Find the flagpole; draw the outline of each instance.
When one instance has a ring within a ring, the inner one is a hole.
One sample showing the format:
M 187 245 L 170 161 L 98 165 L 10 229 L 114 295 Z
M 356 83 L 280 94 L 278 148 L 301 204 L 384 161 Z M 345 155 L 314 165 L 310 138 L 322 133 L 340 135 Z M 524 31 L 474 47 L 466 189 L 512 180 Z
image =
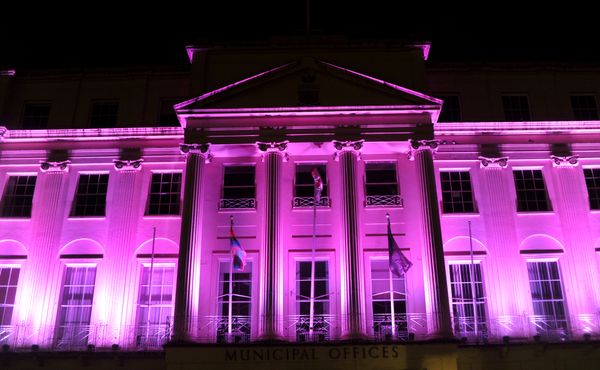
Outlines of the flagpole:
M 471 225 L 471 221 L 468 221 L 469 236 L 470 252 L 470 260 L 471 290 L 473 302 L 474 316 L 474 329 L 475 337 L 478 338 L 478 322 L 477 307 L 476 290 L 475 286 L 474 265 L 473 246 L 472 239 Z
M 153 227 L 152 249 L 151 250 L 151 259 L 149 279 L 148 296 L 148 304 L 147 317 L 146 340 L 146 347 L 148 344 L 150 325 L 151 298 L 152 294 L 152 282 L 154 266 L 155 243 L 156 235 L 156 227 Z
M 231 255 L 230 262 L 229 280 L 228 305 L 228 340 L 231 340 L 232 329 L 232 313 L 233 301 L 232 303 L 233 297 L 233 262 L 234 258 Z M 233 215 L 230 215 L 230 230 L 233 230 Z
M 310 289 L 309 314 L 309 338 L 312 340 L 314 332 L 314 311 L 315 289 L 315 285 L 316 245 L 316 230 L 317 190 L 315 186 L 315 191 L 313 201 L 313 218 L 312 241 L 311 268 Z
M 391 318 L 392 338 L 395 338 L 396 333 L 395 312 L 394 301 L 393 276 L 392 272 L 389 268 L 388 270 L 389 278 L 388 278 L 390 294 Z M 389 213 L 386 213 L 387 224 L 389 229 L 391 230 L 390 216 Z

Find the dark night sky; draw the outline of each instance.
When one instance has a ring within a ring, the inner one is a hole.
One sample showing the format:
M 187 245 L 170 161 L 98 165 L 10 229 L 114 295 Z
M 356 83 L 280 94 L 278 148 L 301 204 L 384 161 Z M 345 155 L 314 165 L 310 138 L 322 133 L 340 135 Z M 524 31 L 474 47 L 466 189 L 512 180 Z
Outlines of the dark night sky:
M 212 5 L 197 3 L 192 8 L 172 2 L 163 2 L 159 8 L 143 3 L 136 9 L 106 2 L 91 3 L 87 1 L 78 7 L 60 9 L 54 4 L 43 7 L 26 4 L 15 8 L 3 7 L 0 25 L 0 66 L 21 68 L 42 67 L 165 64 L 187 64 L 184 46 L 198 40 L 219 41 L 262 40 L 276 35 L 297 34 L 305 28 L 305 1 L 251 2 L 247 1 L 239 3 L 222 0 Z M 316 32 L 366 38 L 389 38 L 432 41 L 430 60 L 469 60 L 480 61 L 497 60 L 600 61 L 600 28 L 596 13 L 577 6 L 568 9 L 547 7 L 542 10 L 524 10 L 519 4 L 482 2 L 471 10 L 432 6 L 433 2 L 418 6 L 407 6 L 400 1 L 364 0 L 357 2 L 361 6 L 348 6 L 348 2 L 313 0 L 311 6 L 311 25 Z

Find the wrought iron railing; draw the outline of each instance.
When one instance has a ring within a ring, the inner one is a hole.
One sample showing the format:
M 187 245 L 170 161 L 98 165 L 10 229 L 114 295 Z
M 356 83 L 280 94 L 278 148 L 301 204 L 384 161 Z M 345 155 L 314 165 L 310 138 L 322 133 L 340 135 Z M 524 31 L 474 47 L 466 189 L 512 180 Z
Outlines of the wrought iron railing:
M 214 318 L 214 324 L 216 327 L 216 343 L 232 343 L 237 344 L 250 342 L 251 334 L 251 318 L 248 316 L 232 316 L 230 320 L 227 316 L 218 316 Z
M 293 200 L 293 208 L 306 208 L 313 207 L 315 203 L 314 201 L 314 197 L 294 197 Z M 317 207 L 329 207 L 331 206 L 330 199 L 328 196 L 322 196 L 317 204 Z
M 238 198 L 236 199 L 220 199 L 219 206 L 220 209 L 256 209 L 256 198 Z
M 53 342 L 55 350 L 81 350 L 87 348 L 89 344 L 93 345 L 100 343 L 106 338 L 106 325 L 63 325 L 58 327 L 57 326 Z
M 474 317 L 459 317 L 455 316 L 453 319 L 453 323 L 454 335 L 464 340 L 467 340 L 471 342 L 480 342 L 478 341 L 486 342 L 488 339 L 488 328 L 487 324 L 485 320 L 478 319 L 476 324 Z
M 296 316 L 290 316 L 289 319 L 290 324 L 287 326 L 288 330 L 292 330 L 295 334 L 295 340 L 298 342 L 324 342 L 332 339 L 332 331 L 335 326 L 334 317 L 330 315 L 314 315 L 312 322 L 312 329 L 311 324 L 310 316 L 306 315 L 298 315 Z
M 400 195 L 367 195 L 365 199 L 365 207 L 403 207 L 403 201 Z
M 171 339 L 172 333 L 172 327 L 170 323 L 166 323 L 164 324 L 142 325 L 138 325 L 133 328 L 135 335 L 134 345 L 136 349 L 156 350 L 159 349 Z

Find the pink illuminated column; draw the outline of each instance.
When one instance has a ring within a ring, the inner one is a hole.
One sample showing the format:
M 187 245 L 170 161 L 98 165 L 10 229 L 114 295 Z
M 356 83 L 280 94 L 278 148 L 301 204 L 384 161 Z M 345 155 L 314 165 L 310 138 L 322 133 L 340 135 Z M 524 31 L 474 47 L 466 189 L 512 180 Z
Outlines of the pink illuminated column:
M 342 315 L 342 338 L 347 339 L 359 339 L 365 337 L 364 296 L 364 278 L 361 253 L 358 212 L 358 194 L 356 184 L 357 179 L 356 172 L 356 165 L 359 158 L 359 151 L 362 147 L 363 140 L 358 141 L 333 141 L 336 149 L 340 164 L 340 171 L 342 209 L 340 222 L 342 227 L 341 253 L 341 293 Z
M 280 224 L 280 198 L 279 183 L 283 158 L 286 154 L 287 142 L 277 142 L 275 143 L 257 143 L 258 149 L 264 154 L 265 172 L 265 181 L 264 234 L 260 252 L 260 273 L 259 316 L 260 323 L 258 336 L 259 340 L 276 340 L 282 338 L 283 319 L 282 314 L 283 284 L 283 259 Z
M 181 223 L 180 246 L 178 263 L 173 340 L 175 342 L 183 342 L 192 340 L 195 336 L 199 298 L 199 288 L 202 236 L 203 200 L 204 168 L 205 162 L 210 159 L 209 144 L 181 144 L 181 152 L 187 155 L 186 162 L 184 189 L 184 196 Z
M 104 303 L 106 307 L 98 307 L 98 320 L 107 322 L 108 330 L 105 345 L 120 343 L 119 339 L 126 336 L 123 326 L 126 315 L 125 309 L 133 309 L 130 304 L 125 293 L 128 267 L 135 249 L 135 236 L 137 231 L 138 209 L 135 204 L 135 200 L 138 194 L 135 190 L 139 188 L 140 174 L 142 159 L 132 161 L 128 160 L 114 160 L 115 172 L 111 179 L 111 188 L 117 190 L 112 192 L 107 238 L 106 260 L 112 262 L 103 266 L 103 274 L 98 274 L 97 279 L 105 279 L 106 283 L 97 282 L 97 297 L 102 296 L 100 289 L 106 289 L 105 296 L 108 300 Z
M 51 344 L 53 333 L 53 325 L 57 315 L 56 308 L 60 293 L 60 282 L 61 264 L 58 260 L 60 244 L 60 236 L 65 215 L 65 188 L 68 178 L 69 160 L 60 162 L 41 162 L 41 171 L 38 178 L 32 212 L 32 221 L 31 250 L 36 252 L 30 255 L 27 262 L 31 272 L 30 277 L 23 288 L 25 292 L 22 305 L 30 310 L 27 318 L 28 324 L 32 325 L 33 332 L 32 341 L 37 337 L 37 343 L 30 343 L 46 346 Z
M 571 327 L 575 338 L 586 333 L 596 332 L 600 329 L 596 320 L 599 303 L 599 279 L 597 267 L 597 260 L 592 229 L 589 220 L 588 198 L 584 192 L 580 191 L 584 177 L 580 168 L 577 156 L 562 157 L 551 156 L 554 168 L 552 172 L 555 186 L 555 210 L 558 214 L 564 238 L 565 253 L 560 257 L 559 262 L 569 315 L 571 320 Z
M 417 185 L 419 193 L 420 212 L 422 231 L 422 249 L 426 305 L 428 316 L 428 331 L 430 336 L 434 338 L 452 338 L 452 331 L 450 315 L 449 299 L 445 267 L 442 237 L 433 161 L 433 151 L 437 149 L 439 142 L 432 140 L 411 140 L 410 144 L 416 167 L 417 177 Z
M 512 172 L 508 167 L 508 157 L 489 158 L 485 157 L 479 157 L 481 162 L 479 174 L 481 197 L 479 204 L 479 210 L 485 226 L 487 245 L 493 264 L 489 264 L 490 268 L 485 271 L 484 277 L 488 294 L 488 308 L 490 315 L 492 328 L 497 327 L 498 332 L 492 334 L 499 337 L 506 336 L 517 336 L 528 335 L 528 324 L 522 314 L 527 311 L 527 305 L 530 301 L 527 271 L 524 267 L 524 260 L 519 252 L 519 242 L 517 233 L 514 182 Z

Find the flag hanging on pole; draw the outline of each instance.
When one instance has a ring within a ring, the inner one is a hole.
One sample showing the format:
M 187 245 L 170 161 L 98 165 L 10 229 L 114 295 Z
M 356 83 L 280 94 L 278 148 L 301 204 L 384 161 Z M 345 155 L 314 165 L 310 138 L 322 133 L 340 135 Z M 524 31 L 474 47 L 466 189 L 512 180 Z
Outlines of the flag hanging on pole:
M 399 247 L 396 242 L 392 234 L 390 221 L 389 214 L 387 214 L 387 233 L 388 239 L 389 261 L 389 269 L 395 276 L 399 277 L 403 277 L 410 268 L 412 266 L 412 262 L 404 255 Z
M 323 183 L 317 168 L 313 168 L 311 172 L 314 182 L 315 189 L 314 190 L 314 198 L 315 204 L 319 204 L 320 203 L 320 199 L 321 193 L 323 189 Z
M 232 215 L 230 225 L 230 250 L 233 260 L 233 271 L 243 271 L 246 264 L 246 256 L 247 254 L 237 239 L 234 233 L 233 226 L 233 217 Z

